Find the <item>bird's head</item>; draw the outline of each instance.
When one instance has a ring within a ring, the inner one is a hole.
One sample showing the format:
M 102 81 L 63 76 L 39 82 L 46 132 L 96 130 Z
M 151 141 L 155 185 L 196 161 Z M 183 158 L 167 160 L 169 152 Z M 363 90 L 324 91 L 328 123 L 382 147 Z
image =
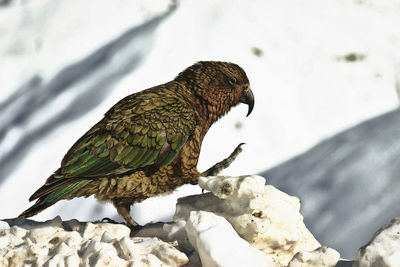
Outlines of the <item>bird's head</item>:
M 177 76 L 175 80 L 184 83 L 193 93 L 195 97 L 199 98 L 202 102 L 206 102 L 208 106 L 209 112 L 214 113 L 219 117 L 223 115 L 230 110 L 230 108 L 240 103 L 244 103 L 249 106 L 247 116 L 252 112 L 254 105 L 254 97 L 249 85 L 249 81 L 246 74 L 242 68 L 236 64 L 227 62 L 207 61 L 200 61 L 186 69 Z

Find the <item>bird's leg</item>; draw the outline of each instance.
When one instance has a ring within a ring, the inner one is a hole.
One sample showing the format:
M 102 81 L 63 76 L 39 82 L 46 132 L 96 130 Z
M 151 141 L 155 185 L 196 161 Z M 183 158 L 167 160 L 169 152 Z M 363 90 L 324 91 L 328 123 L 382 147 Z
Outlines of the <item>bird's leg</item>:
M 210 168 L 204 172 L 199 175 L 202 176 L 206 176 L 204 177 L 211 176 L 215 176 L 219 174 L 220 172 L 230 166 L 231 163 L 235 160 L 239 153 L 241 153 L 243 149 L 242 150 L 242 145 L 245 143 L 240 143 L 235 149 L 228 157 L 221 161 L 217 163 Z M 204 193 L 204 189 L 202 189 L 202 193 Z
M 231 163 L 235 160 L 239 153 L 243 150 L 241 146 L 245 143 L 240 143 L 235 149 L 228 157 L 221 161 L 217 163 L 210 168 L 204 172 L 199 175 L 204 176 L 215 176 L 217 175 L 223 170 L 230 166 Z
M 131 204 L 122 203 L 118 202 L 115 202 L 113 203 L 116 208 L 119 215 L 124 218 L 129 227 L 134 228 L 138 227 L 139 225 L 130 215 L 130 210 Z

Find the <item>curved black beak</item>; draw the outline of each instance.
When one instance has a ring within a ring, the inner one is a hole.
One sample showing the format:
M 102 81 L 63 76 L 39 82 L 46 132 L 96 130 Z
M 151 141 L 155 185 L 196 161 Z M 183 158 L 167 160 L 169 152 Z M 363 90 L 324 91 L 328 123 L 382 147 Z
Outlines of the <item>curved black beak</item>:
M 246 116 L 246 117 L 249 116 L 252 111 L 254 107 L 254 96 L 250 88 L 248 88 L 244 90 L 239 100 L 242 103 L 244 103 L 248 105 L 248 112 Z

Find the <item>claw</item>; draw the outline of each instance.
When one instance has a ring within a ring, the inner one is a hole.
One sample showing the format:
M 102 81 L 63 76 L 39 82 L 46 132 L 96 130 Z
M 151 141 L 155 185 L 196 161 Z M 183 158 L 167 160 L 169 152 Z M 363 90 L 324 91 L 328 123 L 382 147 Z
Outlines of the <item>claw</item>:
M 120 222 L 116 222 L 116 221 L 110 218 L 106 217 L 101 220 L 102 224 L 103 222 L 107 223 L 120 224 Z

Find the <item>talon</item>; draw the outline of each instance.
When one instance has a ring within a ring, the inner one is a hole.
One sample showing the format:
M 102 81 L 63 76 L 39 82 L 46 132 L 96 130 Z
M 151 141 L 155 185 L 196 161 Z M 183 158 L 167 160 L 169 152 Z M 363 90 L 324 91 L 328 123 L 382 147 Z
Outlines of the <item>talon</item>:
M 114 221 L 116 220 L 114 220 L 110 218 L 106 217 L 102 219 L 101 222 L 112 223 L 116 224 L 120 224 L 121 223 Z

